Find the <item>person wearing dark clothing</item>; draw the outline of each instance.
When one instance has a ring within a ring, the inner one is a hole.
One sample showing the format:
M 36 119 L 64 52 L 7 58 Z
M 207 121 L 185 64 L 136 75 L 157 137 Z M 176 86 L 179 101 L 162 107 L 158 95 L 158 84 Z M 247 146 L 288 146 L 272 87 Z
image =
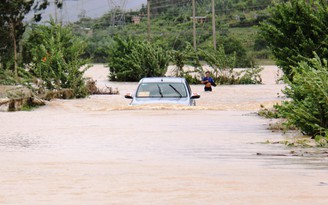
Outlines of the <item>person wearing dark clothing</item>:
M 215 88 L 216 85 L 212 77 L 210 77 L 210 72 L 208 71 L 205 72 L 205 77 L 203 77 L 201 83 L 204 84 L 205 84 L 204 91 L 212 91 L 212 86 L 214 86 Z

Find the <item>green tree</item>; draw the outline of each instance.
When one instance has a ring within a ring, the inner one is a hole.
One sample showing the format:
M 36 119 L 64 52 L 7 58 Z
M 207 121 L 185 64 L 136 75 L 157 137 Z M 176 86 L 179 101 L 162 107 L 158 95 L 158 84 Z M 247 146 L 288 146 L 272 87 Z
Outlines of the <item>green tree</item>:
M 1 39 L 0 44 L 0 62 L 4 68 L 8 68 L 13 69 L 16 80 L 18 80 L 18 45 L 22 37 L 25 30 L 26 26 L 23 22 L 25 17 L 31 10 L 35 11 L 34 17 L 35 21 L 41 21 L 41 13 L 38 11 L 44 10 L 48 6 L 49 2 L 46 0 L 3 0 L 0 4 L 0 35 Z M 63 6 L 60 0 L 55 0 L 55 4 L 59 7 Z
M 199 51 L 204 59 L 213 69 L 213 76 L 218 83 L 223 84 L 230 84 L 234 77 L 233 68 L 235 67 L 236 59 L 236 54 L 231 55 L 227 55 L 226 53 L 223 45 L 222 45 L 217 48 L 217 50 L 203 50 Z
M 289 79 L 292 80 L 293 76 L 292 67 L 296 67 L 299 62 L 313 58 L 314 56 L 313 51 L 321 58 L 328 58 L 328 4 L 326 0 L 292 0 L 287 2 L 275 5 L 271 10 L 271 18 L 261 25 L 261 34 L 268 43 L 277 62 L 277 65 L 281 67 Z
M 83 74 L 85 70 L 81 70 L 81 67 L 86 65 L 88 61 L 85 59 L 81 59 L 81 57 L 84 53 L 86 46 L 86 42 L 73 35 L 71 29 L 60 24 L 56 24 L 52 19 L 48 25 L 35 25 L 23 45 L 24 51 L 24 60 L 25 64 L 29 65 L 29 73 L 41 81 L 43 89 L 55 90 L 53 89 L 60 90 L 64 88 L 71 89 L 73 90 L 73 97 L 83 97 L 87 95 Z
M 194 66 L 197 70 L 198 67 L 199 69 L 201 65 L 199 59 L 199 55 L 194 49 L 190 43 L 187 43 L 187 45 L 185 49 L 181 51 L 179 50 L 172 50 L 170 53 L 171 60 L 172 62 L 176 67 L 175 74 L 176 76 L 185 77 L 186 73 L 187 74 L 183 69 L 186 64 Z
M 168 53 L 160 47 L 145 41 L 136 41 L 129 37 L 129 38 L 125 40 L 117 37 L 116 42 L 112 49 L 109 50 L 109 62 L 108 64 L 110 72 L 109 79 L 115 81 L 138 81 L 144 77 L 148 77 L 163 76 L 167 69 L 169 61 L 169 57 Z
M 288 81 L 289 85 L 284 91 L 285 95 L 293 100 L 283 102 L 282 106 L 277 106 L 278 110 L 288 121 L 288 125 L 293 125 L 297 127 L 305 134 L 313 136 L 321 135 L 322 136 L 326 136 L 328 141 L 328 65 L 326 59 L 322 60 L 316 55 L 316 58 L 301 62 L 297 67 L 291 67 L 294 74 L 293 82 Z
M 251 67 L 252 62 L 251 64 L 252 59 L 251 58 L 247 56 L 247 53 L 243 45 L 240 40 L 233 38 L 229 37 L 225 37 L 221 39 L 225 50 L 225 53 L 229 55 L 235 55 L 236 59 L 235 62 L 235 66 L 240 67 Z

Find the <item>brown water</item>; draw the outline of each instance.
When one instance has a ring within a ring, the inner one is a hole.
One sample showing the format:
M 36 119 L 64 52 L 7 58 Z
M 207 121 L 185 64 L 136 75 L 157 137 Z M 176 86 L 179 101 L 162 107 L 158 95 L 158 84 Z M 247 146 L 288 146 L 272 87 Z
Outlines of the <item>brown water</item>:
M 98 79 L 99 86 L 107 85 L 117 87 L 122 94 L 114 96 L 92 96 L 88 99 L 72 100 L 54 100 L 44 107 L 32 112 L 0 113 L 1 128 L 0 133 L 0 204 L 164 204 L 195 204 L 199 205 L 212 204 L 328 204 L 328 163 L 327 156 L 318 155 L 293 156 L 290 151 L 299 151 L 299 148 L 290 148 L 277 144 L 263 144 L 266 140 L 276 141 L 286 139 L 281 133 L 273 133 L 267 130 L 268 120 L 260 118 L 254 114 L 261 104 L 269 106 L 281 100 L 277 95 L 283 86 L 274 83 L 275 68 L 268 68 L 263 73 L 264 85 L 219 86 L 211 93 L 204 93 L 201 86 L 192 86 L 193 91 L 200 92 L 202 96 L 195 108 L 165 105 L 132 107 L 127 105 L 129 101 L 123 98 L 124 93 L 135 89 L 137 83 L 114 83 L 105 81 L 106 70 L 96 65 L 88 74 Z

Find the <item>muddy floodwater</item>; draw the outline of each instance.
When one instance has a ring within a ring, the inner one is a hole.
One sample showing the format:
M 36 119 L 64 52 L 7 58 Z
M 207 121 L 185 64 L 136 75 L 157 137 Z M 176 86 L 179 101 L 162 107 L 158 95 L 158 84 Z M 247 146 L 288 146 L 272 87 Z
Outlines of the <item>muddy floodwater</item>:
M 293 153 L 311 153 L 317 151 L 312 148 L 303 149 L 267 142 L 285 140 L 290 134 L 285 135 L 267 130 L 270 120 L 258 117 L 255 113 L 261 105 L 270 106 L 282 100 L 281 90 L 285 85 L 275 83 L 277 68 L 268 65 L 262 73 L 264 85 L 240 85 L 215 87 L 212 93 L 204 93 L 202 85 L 193 85 L 192 90 L 201 94 L 196 107 L 170 106 L 163 105 L 134 107 L 128 106 L 129 100 L 123 98 L 125 92 L 134 91 L 138 83 L 116 83 L 106 81 L 107 69 L 97 64 L 85 74 L 97 80 L 99 87 L 110 86 L 119 89 L 120 95 L 94 95 L 86 99 L 68 100 L 53 100 L 43 107 L 31 112 L 0 113 L 0 204 L 69 204 L 148 205 L 193 205 L 248 204 L 253 205 L 294 204 L 301 205 L 328 204 L 328 154 L 312 154 L 294 155 Z

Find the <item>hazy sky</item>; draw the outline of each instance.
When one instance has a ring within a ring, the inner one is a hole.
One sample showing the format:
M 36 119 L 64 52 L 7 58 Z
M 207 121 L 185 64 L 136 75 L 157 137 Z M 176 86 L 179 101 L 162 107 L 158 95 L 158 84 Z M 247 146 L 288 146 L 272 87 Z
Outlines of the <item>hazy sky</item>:
M 64 4 L 62 10 L 57 10 L 58 19 L 63 19 L 64 22 L 73 22 L 78 20 L 78 14 L 85 10 L 87 16 L 94 18 L 99 17 L 110 10 L 116 6 L 122 7 L 129 10 L 131 9 L 133 10 L 141 8 L 141 4 L 146 4 L 147 0 L 63 0 Z M 51 14 L 54 18 L 56 10 L 52 4 L 51 4 L 43 14 L 43 20 L 48 20 Z M 124 6 L 124 1 L 126 3 Z

